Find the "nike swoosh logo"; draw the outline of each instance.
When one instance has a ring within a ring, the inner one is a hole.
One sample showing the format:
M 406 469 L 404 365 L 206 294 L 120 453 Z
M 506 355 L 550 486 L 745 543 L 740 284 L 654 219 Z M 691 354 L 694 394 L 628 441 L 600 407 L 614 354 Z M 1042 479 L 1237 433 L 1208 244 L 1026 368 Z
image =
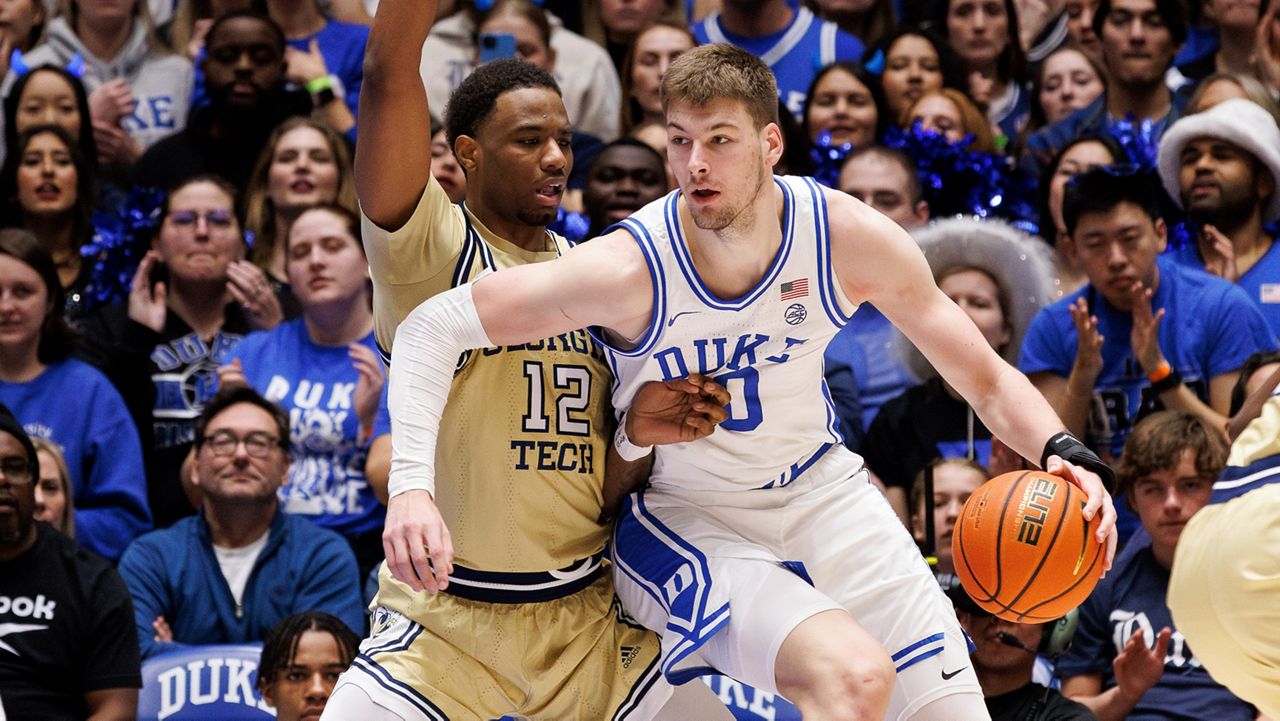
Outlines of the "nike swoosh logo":
M 951 679 L 968 668 L 967 666 L 952 672 L 941 671 L 941 676 L 944 681 Z
M 701 311 L 682 311 L 670 317 L 668 324 L 668 328 L 672 327 L 675 321 L 680 317 L 684 315 L 692 314 L 696 314 Z

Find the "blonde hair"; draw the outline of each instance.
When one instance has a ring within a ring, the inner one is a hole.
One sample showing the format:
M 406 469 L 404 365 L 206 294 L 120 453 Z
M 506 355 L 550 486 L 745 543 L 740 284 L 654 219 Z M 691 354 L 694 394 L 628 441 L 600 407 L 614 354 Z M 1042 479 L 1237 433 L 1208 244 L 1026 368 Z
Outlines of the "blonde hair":
M 778 92 L 775 77 L 767 65 L 757 57 L 735 46 L 724 44 L 713 44 L 696 47 L 682 54 L 672 62 L 662 82 L 661 101 L 664 113 L 672 102 L 684 102 L 699 108 L 703 108 L 718 100 L 726 99 L 742 103 L 759 130 L 770 123 L 778 123 Z
M 69 538 L 74 538 L 75 534 L 74 513 L 74 505 L 71 487 L 69 470 L 60 447 L 52 441 L 41 437 L 31 436 L 31 440 L 37 452 L 43 451 L 53 458 L 65 502 L 62 517 L 51 524 Z
M 355 213 L 357 205 L 352 162 L 345 141 L 331 128 L 307 117 L 293 117 L 283 122 L 271 133 L 256 162 L 248 184 L 245 223 L 245 229 L 253 234 L 254 242 L 249 259 L 263 269 L 269 269 L 277 243 L 284 243 L 288 228 L 277 228 L 275 208 L 268 193 L 270 167 L 273 163 L 276 146 L 287 133 L 302 127 L 311 128 L 321 133 L 326 139 L 338 170 L 338 188 L 332 203 Z
M 1253 76 L 1241 73 L 1215 72 L 1197 83 L 1186 104 L 1186 114 L 1192 114 L 1208 110 L 1208 107 L 1196 109 L 1209 86 L 1218 81 L 1228 81 L 1233 83 L 1241 89 L 1247 98 L 1267 111 L 1280 127 L 1280 104 L 1263 83 Z

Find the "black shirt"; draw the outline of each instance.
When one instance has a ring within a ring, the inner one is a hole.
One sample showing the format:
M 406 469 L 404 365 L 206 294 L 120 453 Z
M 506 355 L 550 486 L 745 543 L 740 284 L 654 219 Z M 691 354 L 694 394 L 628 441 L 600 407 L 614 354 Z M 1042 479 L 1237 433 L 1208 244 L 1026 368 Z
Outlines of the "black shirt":
M 985 698 L 986 704 L 993 721 L 1097 721 L 1096 715 L 1082 704 L 1063 697 L 1058 691 L 1044 687 L 1034 683 L 1029 683 L 1019 689 L 999 696 Z
M 965 457 L 970 453 L 983 466 L 989 458 L 991 433 L 965 402 L 950 395 L 939 378 L 933 377 L 881 406 L 865 436 L 860 451 L 868 467 L 889 487 L 900 487 L 909 493 L 916 475 L 922 468 L 936 458 L 949 457 Z M 972 420 L 972 436 L 969 431 Z
M 0 563 L 0 701 L 9 720 L 34 719 L 45 721 L 84 719 L 88 714 L 84 696 L 87 692 L 115 688 L 139 688 L 141 684 L 139 650 L 131 599 L 123 580 L 107 561 L 83 549 L 45 523 L 37 522 L 36 544 L 17 559 Z

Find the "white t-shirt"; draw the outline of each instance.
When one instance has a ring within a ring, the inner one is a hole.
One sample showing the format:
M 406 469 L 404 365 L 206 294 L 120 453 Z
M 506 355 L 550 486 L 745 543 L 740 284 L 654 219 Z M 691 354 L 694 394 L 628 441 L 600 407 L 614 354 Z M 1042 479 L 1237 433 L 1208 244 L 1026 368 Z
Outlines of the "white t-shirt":
M 214 544 L 213 549 L 223 575 L 230 588 L 237 607 L 241 606 L 243 594 L 257 558 L 269 540 L 270 531 L 268 530 L 258 539 L 245 546 L 238 548 L 225 548 Z

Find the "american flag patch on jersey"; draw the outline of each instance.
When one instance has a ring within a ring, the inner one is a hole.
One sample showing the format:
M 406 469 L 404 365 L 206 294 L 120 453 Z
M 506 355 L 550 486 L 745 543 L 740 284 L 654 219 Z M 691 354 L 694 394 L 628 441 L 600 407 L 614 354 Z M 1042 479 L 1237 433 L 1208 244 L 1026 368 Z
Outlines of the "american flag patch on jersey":
M 807 278 L 804 278 L 782 283 L 780 287 L 780 300 L 784 301 L 797 298 L 806 297 L 809 292 L 809 282 Z

